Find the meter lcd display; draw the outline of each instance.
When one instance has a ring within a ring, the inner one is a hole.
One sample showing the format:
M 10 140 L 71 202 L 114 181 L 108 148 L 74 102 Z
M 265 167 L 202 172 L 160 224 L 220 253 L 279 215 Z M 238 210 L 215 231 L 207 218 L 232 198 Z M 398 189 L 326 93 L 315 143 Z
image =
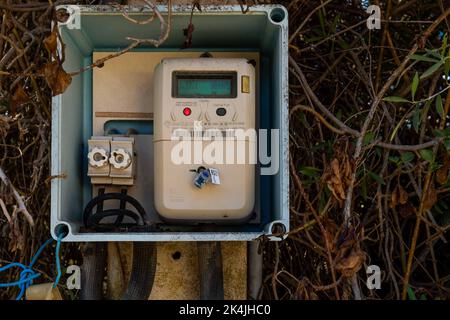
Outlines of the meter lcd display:
M 174 72 L 172 84 L 172 96 L 176 98 L 236 98 L 236 89 L 237 85 L 236 81 L 237 77 L 236 72 L 216 72 L 212 73 L 208 72 Z

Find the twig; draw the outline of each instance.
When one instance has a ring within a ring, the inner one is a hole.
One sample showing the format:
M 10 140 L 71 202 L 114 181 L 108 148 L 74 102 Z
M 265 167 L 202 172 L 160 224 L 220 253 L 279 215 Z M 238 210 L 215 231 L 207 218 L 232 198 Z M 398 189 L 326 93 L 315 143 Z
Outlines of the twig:
M 327 0 L 327 1 L 316 7 L 315 8 L 315 9 L 310 12 L 303 21 L 292 34 L 290 38 L 289 37 L 289 42 L 290 44 L 300 31 L 305 25 L 309 20 L 313 14 L 331 2 L 333 0 Z
M 167 39 L 170 33 L 171 25 L 172 6 L 171 5 L 172 0 L 168 0 L 168 18 L 167 23 L 155 5 L 149 1 L 145 1 L 147 2 L 153 10 L 153 14 L 157 16 L 160 21 L 160 29 L 161 27 L 160 37 L 157 39 L 141 39 L 130 37 L 125 38 L 133 42 L 125 48 L 100 59 L 97 60 L 90 65 L 84 67 L 77 71 L 68 73 L 72 76 L 80 74 L 86 71 L 103 65 L 107 61 L 122 55 L 134 49 L 143 44 L 149 44 L 158 47 Z M 127 18 L 126 16 L 123 17 Z
M 12 193 L 14 198 L 16 201 L 18 205 L 18 212 L 22 213 L 26 218 L 31 226 L 34 226 L 34 221 L 31 215 L 28 211 L 24 203 L 22 198 L 12 184 L 10 180 L 6 175 L 1 167 L 0 168 L 0 179 L 2 180 L 6 187 L 10 189 Z

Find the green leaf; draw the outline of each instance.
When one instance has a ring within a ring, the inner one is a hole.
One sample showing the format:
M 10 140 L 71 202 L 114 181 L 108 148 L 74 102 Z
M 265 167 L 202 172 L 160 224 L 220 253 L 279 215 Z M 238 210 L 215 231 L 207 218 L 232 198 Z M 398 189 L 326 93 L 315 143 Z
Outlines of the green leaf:
M 417 300 L 416 296 L 414 292 L 410 286 L 408 286 L 407 291 L 409 300 Z
M 448 34 L 446 33 L 443 39 L 441 49 L 441 56 L 445 56 L 446 48 L 447 48 L 448 38 Z
M 445 117 L 443 105 L 442 99 L 441 95 L 438 95 L 436 99 L 436 110 L 439 115 L 443 120 Z
M 439 60 L 442 59 L 441 55 L 439 51 L 439 49 L 435 49 L 431 50 L 430 49 L 426 49 L 427 54 L 428 54 L 435 57 Z
M 429 149 L 421 149 L 423 150 L 419 150 L 419 152 L 422 158 L 427 161 L 431 163 L 433 162 L 434 158 L 433 152 Z
M 396 96 L 390 96 L 386 97 L 382 100 L 389 102 L 410 102 L 410 101 L 404 98 Z
M 361 181 L 361 193 L 364 200 L 367 200 L 367 180 L 364 175 Z
M 439 60 L 437 59 L 432 58 L 424 55 L 423 56 L 421 55 L 414 54 L 410 56 L 410 59 L 414 60 L 430 62 L 439 62 Z
M 414 153 L 410 152 L 405 152 L 401 154 L 401 159 L 404 164 L 406 164 L 412 161 L 415 157 Z
M 427 300 L 426 294 L 424 293 L 423 292 L 420 296 L 419 300 Z
M 389 162 L 390 161 L 398 165 L 400 161 L 400 158 L 396 156 L 389 156 L 388 160 L 389 158 Z
M 435 73 L 443 64 L 443 61 L 440 61 L 436 63 L 429 68 L 421 75 L 420 79 L 423 79 L 428 77 Z
M 440 166 L 437 162 L 430 163 L 430 167 L 429 165 L 431 172 L 434 172 L 438 170 Z
M 418 72 L 416 72 L 411 85 L 412 100 L 414 100 L 415 96 L 419 83 L 419 76 Z
M 318 172 L 320 172 L 320 170 L 314 167 L 302 166 L 299 171 L 302 174 L 310 177 L 314 177 L 317 176 Z
M 433 132 L 434 136 L 439 138 L 440 137 L 445 137 L 445 134 L 443 130 L 440 130 L 437 129 L 433 130 Z
M 318 13 L 320 25 L 321 27 L 322 35 L 325 37 L 327 35 L 325 29 L 325 23 L 324 18 L 323 11 L 320 10 Z
M 371 171 L 367 171 L 369 176 L 375 181 L 380 184 L 383 185 L 385 185 L 385 183 L 382 177 L 375 173 Z
M 437 129 L 433 130 L 433 132 L 434 136 L 438 138 L 442 138 L 447 136 L 447 134 L 446 130 L 442 130 Z
M 450 139 L 445 139 L 444 142 L 445 148 L 446 146 L 447 151 L 450 151 Z
M 338 24 L 341 18 L 341 15 L 339 14 L 337 14 L 334 19 L 332 24 L 330 26 L 330 30 L 328 34 L 328 36 L 332 34 L 336 33 L 337 27 Z
M 447 79 L 448 77 L 450 72 L 450 48 L 449 50 L 449 56 L 447 57 L 446 57 L 444 65 L 444 72 Z
M 373 143 L 374 137 L 374 133 L 372 132 L 367 132 L 363 139 L 363 146 L 365 146 L 371 143 L 372 141 Z

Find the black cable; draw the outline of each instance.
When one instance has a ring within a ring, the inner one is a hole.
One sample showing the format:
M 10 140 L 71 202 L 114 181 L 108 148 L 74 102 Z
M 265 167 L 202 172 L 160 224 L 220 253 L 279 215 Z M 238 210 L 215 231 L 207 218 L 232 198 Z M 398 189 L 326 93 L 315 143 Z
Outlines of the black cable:
M 122 189 L 121 193 L 105 193 L 105 188 L 100 188 L 98 192 L 98 196 L 89 201 L 84 210 L 83 215 L 83 220 L 85 227 L 103 231 L 113 230 L 119 227 L 124 227 L 143 226 L 146 213 L 141 204 L 134 198 L 128 195 L 126 189 Z M 111 209 L 103 210 L 104 202 L 109 200 L 119 200 L 120 202 L 119 208 L 115 209 Z M 112 217 L 117 216 L 114 223 L 102 223 L 102 220 L 107 217 Z M 123 223 L 124 217 L 129 217 L 134 223 Z M 126 204 L 131 204 L 137 212 L 137 213 L 126 208 Z M 96 206 L 96 213 L 92 212 Z
M 120 193 L 106 193 L 104 188 L 98 189 L 98 196 L 92 199 L 86 206 L 83 213 L 83 222 L 87 228 L 92 228 L 97 231 L 113 231 L 120 227 L 132 228 L 143 231 L 150 226 L 144 226 L 144 222 L 145 210 L 136 199 L 128 195 L 126 189 L 122 189 Z M 145 242 L 137 242 L 133 244 L 133 258 L 131 274 L 127 287 L 122 297 L 122 300 L 147 300 L 152 290 L 156 269 L 157 250 L 155 243 Z M 84 280 L 80 296 L 82 300 L 102 299 L 102 287 L 105 270 L 107 249 L 106 243 L 102 242 L 98 243 L 87 243 L 82 253 L 83 253 L 82 279 Z M 110 200 L 120 200 L 119 208 L 115 209 L 108 209 L 104 210 L 104 202 Z M 102 223 L 103 219 L 116 216 L 117 217 L 113 223 Z M 125 216 L 135 222 L 133 223 L 123 223 Z M 135 208 L 136 212 L 126 208 L 127 204 L 131 204 Z M 95 214 L 92 212 L 96 206 Z M 138 225 L 141 229 L 137 229 Z
M 203 241 L 197 242 L 198 262 L 199 266 L 200 286 L 200 300 L 224 300 L 224 295 L 223 270 L 223 265 L 221 251 L 221 243 L 217 241 L 210 242 L 208 241 Z

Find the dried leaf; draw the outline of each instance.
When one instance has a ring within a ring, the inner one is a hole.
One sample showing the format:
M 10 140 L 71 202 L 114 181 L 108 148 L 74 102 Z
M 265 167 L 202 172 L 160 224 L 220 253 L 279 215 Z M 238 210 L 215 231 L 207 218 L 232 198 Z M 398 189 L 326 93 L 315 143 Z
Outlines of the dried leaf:
M 52 32 L 49 36 L 45 38 L 43 42 L 45 47 L 52 55 L 56 53 L 57 49 L 57 29 L 58 28 L 54 27 Z
M 195 24 L 189 23 L 188 27 L 182 30 L 185 37 L 185 40 L 182 46 L 183 49 L 190 48 L 192 45 L 192 36 L 195 29 L 194 25 Z
M 423 210 L 426 211 L 432 208 L 436 202 L 437 200 L 437 194 L 435 188 L 434 183 L 431 183 L 425 195 L 424 194 L 423 205 Z
M 325 170 L 323 178 L 326 182 L 328 187 L 336 200 L 338 200 L 340 206 L 342 206 L 344 202 L 346 195 L 346 191 L 351 181 L 352 174 L 353 170 L 353 165 L 350 159 L 349 153 L 350 149 L 349 142 L 347 138 L 342 138 L 337 140 L 334 146 L 334 157 L 330 164 L 330 166 Z
M 14 93 L 11 98 L 11 108 L 13 112 L 14 113 L 17 107 L 29 101 L 29 98 L 22 86 L 18 85 L 15 90 Z
M 403 205 L 401 205 L 398 207 L 398 211 L 401 217 L 406 218 L 410 216 L 415 215 L 416 211 L 416 209 L 408 202 Z
M 6 136 L 7 133 L 10 128 L 10 126 L 9 122 L 11 121 L 9 117 L 1 115 L 0 116 L 0 134 L 4 136 Z
M 437 172 L 436 175 L 436 180 L 439 184 L 443 185 L 444 184 L 448 181 L 449 171 L 449 167 L 442 166 Z
M 448 180 L 450 165 L 450 161 L 449 156 L 447 152 L 445 152 L 443 158 L 443 163 L 441 167 L 437 170 L 436 175 L 436 181 L 440 184 L 442 185 L 446 183 Z
M 360 249 L 352 249 L 349 254 L 341 257 L 335 260 L 335 269 L 343 275 L 347 277 L 350 277 L 357 273 L 361 268 L 365 260 L 365 256 L 364 252 Z
M 397 186 L 392 193 L 391 196 L 391 200 L 390 205 L 389 203 L 390 208 L 395 208 L 398 204 L 398 197 L 399 199 L 398 193 Z
M 12 223 L 9 224 L 10 229 L 9 236 L 9 240 L 10 238 L 8 249 L 12 252 L 22 251 L 25 247 L 25 239 L 20 229 L 19 223 L 19 219 L 14 219 Z M 14 215 L 14 211 L 12 215 L 13 217 Z
M 331 173 L 328 174 L 326 180 L 327 178 L 327 184 L 334 197 L 338 200 L 341 201 L 345 200 L 345 193 L 343 183 L 341 179 L 340 169 L 339 167 L 339 163 L 337 159 L 333 159 L 333 160 L 331 164 Z
M 421 50 L 421 51 L 425 49 L 426 41 L 426 37 L 422 35 L 421 36 L 417 36 L 416 40 L 419 50 Z
M 330 252 L 334 252 L 336 248 L 335 238 L 338 228 L 336 224 L 333 220 L 329 219 L 327 219 L 323 222 L 325 230 L 324 237 L 324 242 L 326 249 L 330 251 Z
M 401 185 L 399 185 L 397 186 L 398 190 L 398 197 L 399 203 L 403 205 L 403 204 L 407 203 L 408 199 L 409 199 L 408 194 Z
M 337 253 L 334 260 L 335 268 L 338 272 L 342 273 L 344 276 L 349 277 L 353 275 L 358 272 L 361 268 L 365 260 L 365 253 L 361 249 L 359 243 L 360 239 L 364 238 L 364 231 L 362 228 L 359 233 L 355 228 L 351 228 L 344 231 L 339 238 L 338 243 L 338 248 Z
M 70 84 L 72 80 L 71 76 L 65 72 L 61 65 L 57 61 L 53 61 L 52 63 L 47 63 L 41 71 L 45 78 L 49 86 L 52 90 L 53 96 L 59 95 L 65 91 Z

